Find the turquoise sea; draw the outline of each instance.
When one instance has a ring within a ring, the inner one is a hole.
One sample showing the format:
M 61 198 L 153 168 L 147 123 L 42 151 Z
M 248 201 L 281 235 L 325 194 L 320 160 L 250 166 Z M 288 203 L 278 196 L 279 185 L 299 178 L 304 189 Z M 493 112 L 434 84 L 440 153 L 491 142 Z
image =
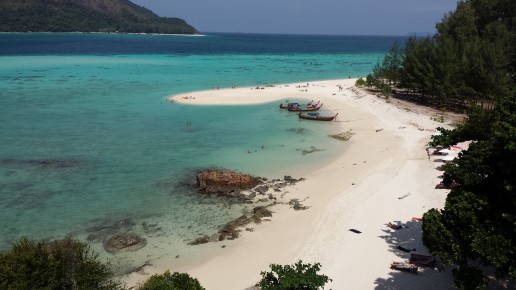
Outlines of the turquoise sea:
M 195 175 L 198 170 L 213 167 L 231 169 L 269 178 L 281 178 L 285 175 L 309 178 L 309 165 L 327 162 L 345 149 L 342 144 L 327 137 L 332 128 L 332 124 L 301 121 L 278 109 L 276 103 L 247 106 L 192 106 L 166 102 L 166 96 L 198 90 L 236 86 L 240 87 L 366 76 L 395 42 L 404 43 L 404 37 L 231 34 L 210 34 L 200 36 L 70 34 L 0 34 L 0 250 L 8 249 L 11 243 L 23 236 L 35 239 L 53 239 L 71 235 L 89 242 L 101 255 L 119 264 L 121 271 L 142 264 L 141 259 L 128 255 L 115 258 L 102 250 L 102 244 L 109 236 L 119 232 L 135 231 L 147 240 L 147 246 L 141 250 L 147 258 L 167 254 L 175 256 L 188 250 L 186 243 L 202 234 L 216 232 L 220 225 L 240 216 L 246 205 L 235 204 L 213 197 L 202 196 L 195 191 Z M 324 150 L 303 155 L 301 150 L 313 147 Z M 151 246 L 153 240 L 167 241 L 164 247 Z

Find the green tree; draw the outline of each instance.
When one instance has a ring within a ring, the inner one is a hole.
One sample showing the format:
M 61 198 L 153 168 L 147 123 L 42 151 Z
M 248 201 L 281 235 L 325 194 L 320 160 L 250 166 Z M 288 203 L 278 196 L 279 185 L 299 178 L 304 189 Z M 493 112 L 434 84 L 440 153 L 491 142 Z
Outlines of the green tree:
M 442 22 L 437 24 L 437 34 L 432 38 L 419 39 L 414 37 L 409 38 L 405 46 L 405 57 L 403 65 L 401 86 L 405 87 L 411 91 L 421 94 L 423 98 L 430 100 L 436 99 L 443 107 L 459 105 L 463 107 L 486 103 L 491 107 L 498 96 L 506 96 L 511 93 L 510 89 L 515 82 L 516 52 L 516 6 L 515 1 L 501 0 L 472 0 L 459 2 L 456 10 L 445 16 Z
M 432 209 L 423 216 L 423 241 L 431 251 L 441 256 L 450 263 L 460 266 L 454 274 L 455 285 L 462 289 L 483 289 L 487 284 L 487 278 L 482 275 L 483 266 L 491 266 L 495 268 L 498 275 L 516 281 L 516 218 L 516 94 L 498 100 L 496 107 L 492 110 L 478 109 L 471 112 L 467 122 L 450 131 L 442 130 L 445 134 L 435 137 L 433 141 L 442 145 L 450 145 L 458 141 L 473 140 L 468 150 L 461 154 L 460 158 L 445 167 L 444 182 L 455 185 L 449 193 L 443 210 Z
M 270 264 L 271 272 L 261 272 L 262 278 L 258 284 L 262 290 L 302 290 L 300 289 L 313 290 L 322 289 L 326 283 L 332 281 L 330 278 L 325 275 L 318 274 L 321 265 L 319 263 L 313 264 L 305 264 L 300 260 L 294 265 L 285 265 L 285 266 L 274 264 Z
M 392 92 L 392 86 L 397 86 L 401 83 L 402 79 L 403 66 L 404 56 L 404 49 L 395 42 L 392 46 L 389 54 L 385 55 L 383 61 L 377 63 L 373 69 L 373 73 L 368 75 L 366 79 L 366 84 L 369 86 L 374 87 L 381 91 L 383 94 L 387 95 Z
M 384 71 L 384 75 L 390 85 L 398 86 L 400 84 L 402 77 L 402 73 L 404 57 L 404 48 L 400 46 L 397 42 L 394 42 L 389 53 L 384 57 L 382 64 L 382 68 Z
M 363 87 L 363 86 L 367 85 L 366 79 L 365 81 L 364 79 L 360 77 L 360 78 L 356 80 L 355 85 L 355 86 L 359 87 Z
M 167 270 L 164 274 L 157 274 L 152 276 L 143 284 L 137 287 L 138 290 L 203 290 L 206 288 L 203 288 L 197 279 L 192 277 L 186 273 L 181 273 L 175 272 L 172 274 Z
M 448 146 L 471 139 L 469 150 L 461 153 L 460 158 L 446 165 L 443 182 L 452 187 L 443 210 L 432 209 L 423 216 L 423 241 L 430 250 L 450 263 L 458 265 L 458 269 L 454 272 L 454 284 L 461 289 L 483 289 L 489 280 L 482 274 L 485 266 L 494 267 L 500 277 L 507 277 L 514 282 L 516 277 L 516 147 L 516 0 L 466 0 L 458 2 L 456 10 L 446 15 L 441 23 L 437 24 L 437 33 L 431 38 L 410 37 L 406 43 L 400 85 L 430 101 L 437 100 L 440 105 L 444 106 L 461 104 L 463 108 L 469 108 L 467 121 L 453 130 L 439 129 L 442 134 L 434 137 L 430 144 Z M 366 81 L 369 85 L 382 86 L 387 78 L 386 70 L 387 56 L 382 64 L 378 64 Z
M 113 275 L 109 265 L 98 262 L 98 256 L 90 251 L 87 245 L 69 237 L 62 240 L 58 240 L 50 243 L 36 242 L 24 238 L 14 243 L 10 251 L 0 253 L 0 289 L 121 289 L 120 284 L 111 280 Z
M 430 95 L 434 93 L 433 81 L 435 78 L 434 68 L 435 56 L 435 41 L 428 37 L 421 39 L 414 37 L 410 37 L 407 41 L 405 48 L 405 57 L 403 61 L 402 80 L 402 86 L 422 95 Z

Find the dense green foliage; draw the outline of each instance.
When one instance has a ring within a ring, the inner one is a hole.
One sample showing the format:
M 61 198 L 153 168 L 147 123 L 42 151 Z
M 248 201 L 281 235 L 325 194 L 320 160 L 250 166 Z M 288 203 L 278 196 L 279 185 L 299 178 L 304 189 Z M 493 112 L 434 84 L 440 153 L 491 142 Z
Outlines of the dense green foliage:
M 487 268 L 495 269 L 498 278 L 508 278 L 513 284 L 516 280 L 516 76 L 516 0 L 466 0 L 458 2 L 456 10 L 445 16 L 442 22 L 437 25 L 437 34 L 432 37 L 420 38 L 413 37 L 409 38 L 403 51 L 395 44 L 391 51 L 367 78 L 367 85 L 374 87 L 387 94 L 394 88 L 412 94 L 424 102 L 437 104 L 441 108 L 453 107 L 467 109 L 468 119 L 453 130 L 439 129 L 442 134 L 433 138 L 429 145 L 449 146 L 464 141 L 472 141 L 467 151 L 461 153 L 460 158 L 446 165 L 443 182 L 451 188 L 443 210 L 432 209 L 423 216 L 423 242 L 433 253 L 441 256 L 449 263 L 459 265 L 454 272 L 454 285 L 461 289 L 485 289 L 489 280 L 485 274 Z
M 387 95 L 392 92 L 392 87 L 400 84 L 403 71 L 403 66 L 404 52 L 402 48 L 395 42 L 390 50 L 389 54 L 385 55 L 383 61 L 376 64 L 373 69 L 373 73 L 368 75 L 366 78 L 366 85 L 371 87 L 375 87 L 380 90 L 383 94 Z
M 121 289 L 118 283 L 111 281 L 112 273 L 109 266 L 98 261 L 96 255 L 90 252 L 87 245 L 71 238 L 68 238 L 50 243 L 36 242 L 26 239 L 22 239 L 13 244 L 11 251 L 0 253 L 0 289 Z
M 269 272 L 261 272 L 262 280 L 258 283 L 262 290 L 302 290 L 300 289 L 313 290 L 322 289 L 327 282 L 332 281 L 330 278 L 325 275 L 318 274 L 320 267 L 320 263 L 312 264 L 305 264 L 300 260 L 294 265 L 285 265 L 285 266 L 273 264 L 270 265 L 271 271 Z
M 0 252 L 0 289 L 94 289 L 99 290 L 106 289 L 121 290 L 125 289 L 120 283 L 112 280 L 113 275 L 109 265 L 98 262 L 98 255 L 91 252 L 86 244 L 71 238 L 67 238 L 48 243 L 42 242 L 36 242 L 23 238 L 13 244 L 12 249 L 6 252 Z M 312 290 L 323 289 L 324 285 L 331 280 L 327 276 L 319 274 L 320 264 L 304 264 L 299 260 L 294 266 L 271 265 L 271 272 L 261 272 L 262 278 L 259 284 L 262 290 Z M 167 271 L 165 273 L 153 275 L 145 282 L 134 288 L 138 290 L 204 290 L 199 281 L 186 273 L 171 272 Z
M 516 77 L 516 1 L 504 0 L 472 0 L 459 2 L 456 10 L 448 15 L 437 26 L 438 33 L 432 38 L 410 38 L 406 44 L 400 82 L 386 72 L 393 70 L 385 59 L 370 77 L 372 85 L 383 88 L 373 81 L 404 88 L 425 98 L 436 100 L 441 104 L 460 103 L 468 109 L 468 117 L 464 124 L 460 124 L 453 130 L 439 129 L 442 134 L 433 138 L 429 145 L 449 146 L 462 141 L 472 141 L 468 150 L 461 153 L 460 158 L 446 165 L 443 182 L 451 188 L 443 210 L 432 209 L 423 216 L 423 241 L 432 252 L 443 257 L 448 262 L 459 266 L 454 272 L 454 285 L 461 289 L 485 289 L 489 280 L 485 274 L 488 267 L 496 270 L 497 278 L 508 278 L 513 285 L 516 280 Z
M 144 284 L 136 288 L 139 290 L 200 290 L 204 290 L 204 289 L 196 278 L 192 278 L 192 277 L 185 273 L 180 273 L 176 272 L 172 274 L 168 271 L 163 274 L 157 274 L 150 277 Z
M 194 34 L 198 33 L 196 29 L 188 24 L 184 20 L 177 18 L 168 18 L 160 17 L 147 9 L 134 4 L 128 0 L 114 0 L 110 1 L 96 0 L 26 0 L 22 1 L 16 0 L 1 0 L 0 5 L 0 31 L 7 32 L 111 32 L 138 33 Z
M 459 104 L 463 106 L 481 103 L 493 104 L 497 97 L 510 95 L 514 82 L 514 69 L 516 65 L 516 1 L 510 0 L 471 0 L 459 2 L 455 11 L 444 17 L 443 21 L 437 25 L 437 34 L 432 37 L 421 38 L 411 37 L 407 42 L 403 51 L 396 43 L 390 52 L 368 77 L 368 84 L 375 87 L 384 92 L 390 92 L 390 87 L 398 87 L 444 106 Z
M 452 163 L 445 166 L 444 182 L 453 186 L 447 198 L 444 210 L 440 211 L 432 209 L 423 216 L 423 241 L 429 249 L 451 263 L 457 264 L 460 268 L 455 273 L 455 285 L 462 289 L 483 289 L 488 281 L 481 274 L 484 265 L 495 267 L 498 275 L 516 281 L 516 113 L 516 94 L 498 101 L 494 110 L 474 110 L 466 123 L 451 131 L 442 129 L 443 135 L 434 137 L 433 144 L 450 145 L 463 140 L 474 140 L 469 149 Z
M 362 78 L 358 78 L 355 83 L 355 86 L 360 87 L 362 87 L 366 85 L 367 83 L 365 82 L 367 81 Z

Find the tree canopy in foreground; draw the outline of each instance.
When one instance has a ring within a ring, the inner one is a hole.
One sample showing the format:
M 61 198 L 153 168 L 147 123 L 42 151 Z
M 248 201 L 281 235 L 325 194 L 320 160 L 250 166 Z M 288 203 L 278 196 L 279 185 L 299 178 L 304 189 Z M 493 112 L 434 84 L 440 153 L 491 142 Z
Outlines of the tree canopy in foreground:
M 14 242 L 10 251 L 0 252 L 0 289 L 84 289 L 107 290 L 122 290 L 127 289 L 119 282 L 113 280 L 113 273 L 109 264 L 100 262 L 97 254 L 90 251 L 88 245 L 72 238 L 67 238 L 50 242 L 37 242 L 24 238 Z M 306 264 L 299 260 L 294 266 L 271 264 L 271 272 L 261 272 L 262 278 L 259 284 L 263 290 L 295 290 L 299 289 L 314 290 L 322 289 L 331 279 L 324 275 L 318 273 L 320 269 L 320 264 Z M 165 273 L 152 275 L 149 279 L 130 289 L 145 290 L 201 290 L 205 289 L 196 278 L 184 273 L 166 271 Z
M 192 277 L 186 273 L 181 273 L 175 272 L 172 274 L 168 271 L 164 272 L 166 273 L 160 274 L 152 275 L 146 282 L 135 288 L 138 290 L 202 290 L 206 290 L 201 285 L 197 279 Z
M 332 280 L 328 276 L 318 273 L 321 265 L 319 263 L 313 264 L 305 264 L 300 260 L 293 265 L 282 265 L 270 264 L 271 272 L 261 272 L 262 278 L 258 284 L 262 290 L 296 290 L 300 289 L 313 290 L 323 289 L 324 285 Z
M 120 284 L 111 280 L 113 274 L 109 265 L 98 261 L 98 256 L 90 251 L 87 245 L 71 238 L 67 238 L 49 243 L 37 242 L 23 238 L 13 244 L 11 251 L 0 253 L 0 289 L 106 289 L 121 289 Z

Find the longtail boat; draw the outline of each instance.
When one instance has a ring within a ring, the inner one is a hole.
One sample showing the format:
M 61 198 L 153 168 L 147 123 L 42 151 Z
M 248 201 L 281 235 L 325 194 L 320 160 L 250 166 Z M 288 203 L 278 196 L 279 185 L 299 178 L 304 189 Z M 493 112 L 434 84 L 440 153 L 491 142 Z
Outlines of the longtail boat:
M 310 113 L 302 114 L 304 113 L 299 113 L 299 118 L 302 119 L 312 120 L 323 121 L 332 121 L 337 117 L 338 113 L 333 116 L 322 116 L 318 113 Z
M 287 109 L 293 107 L 298 107 L 302 105 L 296 102 L 291 102 L 284 105 L 283 104 L 283 103 L 279 105 L 279 108 L 283 109 Z M 313 105 L 313 100 L 304 105 L 307 107 L 316 106 L 319 102 L 315 105 Z
M 315 111 L 319 110 L 322 106 L 324 104 L 320 103 L 322 104 L 315 106 L 309 106 L 303 107 L 299 106 L 295 107 L 289 107 L 288 110 L 291 111 Z

